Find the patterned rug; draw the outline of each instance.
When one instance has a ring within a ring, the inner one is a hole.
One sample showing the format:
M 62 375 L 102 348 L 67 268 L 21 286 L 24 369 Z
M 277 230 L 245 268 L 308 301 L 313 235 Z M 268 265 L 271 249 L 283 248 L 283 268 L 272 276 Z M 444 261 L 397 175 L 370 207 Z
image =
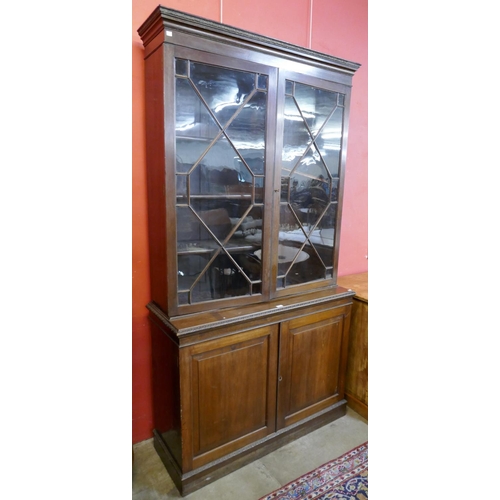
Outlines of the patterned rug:
M 261 498 L 260 500 L 325 500 L 329 499 L 338 500 L 364 500 L 368 498 L 368 441 L 358 447 L 306 474 L 275 491 Z

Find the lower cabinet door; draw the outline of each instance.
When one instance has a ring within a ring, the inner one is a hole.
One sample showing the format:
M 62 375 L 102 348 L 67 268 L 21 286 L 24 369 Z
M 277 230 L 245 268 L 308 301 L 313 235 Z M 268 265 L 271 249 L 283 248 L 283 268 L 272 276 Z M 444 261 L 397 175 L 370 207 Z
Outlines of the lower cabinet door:
M 191 470 L 224 456 L 276 431 L 276 396 L 278 325 L 271 325 L 218 339 L 197 344 L 181 350 L 181 390 L 183 453 L 183 471 Z
M 278 398 L 277 425 L 279 429 L 286 427 L 325 409 L 343 399 L 344 395 L 345 374 L 347 355 L 348 327 L 348 310 L 342 308 L 341 310 L 335 309 L 305 316 L 281 323 L 278 383 Z

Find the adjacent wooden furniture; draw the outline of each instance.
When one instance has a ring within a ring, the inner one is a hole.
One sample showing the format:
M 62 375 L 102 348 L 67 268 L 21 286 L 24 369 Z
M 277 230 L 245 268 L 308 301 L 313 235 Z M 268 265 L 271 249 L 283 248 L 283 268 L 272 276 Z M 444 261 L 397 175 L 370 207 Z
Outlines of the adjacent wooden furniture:
M 352 75 L 360 65 L 159 6 L 138 30 L 145 48 L 146 116 L 149 230 L 152 299 L 148 306 L 152 328 L 155 447 L 183 495 L 301 435 L 345 414 L 346 404 L 344 393 L 352 293 L 336 283 Z
M 348 357 L 345 392 L 348 405 L 365 418 L 368 419 L 368 272 L 339 277 L 337 282 L 342 286 L 353 290 L 356 294 L 353 301 L 350 331 L 349 352 Z

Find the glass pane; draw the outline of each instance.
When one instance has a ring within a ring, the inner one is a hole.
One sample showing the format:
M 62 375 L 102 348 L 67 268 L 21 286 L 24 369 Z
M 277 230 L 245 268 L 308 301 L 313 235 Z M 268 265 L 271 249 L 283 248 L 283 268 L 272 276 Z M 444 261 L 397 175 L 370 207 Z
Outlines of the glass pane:
M 204 171 L 202 165 L 198 164 L 190 173 L 187 177 L 187 182 L 189 186 L 190 195 L 193 196 L 198 195 L 203 192 L 205 188 L 206 180 L 204 176 Z
M 287 95 L 285 99 L 285 109 L 283 139 L 284 148 L 282 157 L 280 223 L 278 259 L 278 287 L 284 287 L 333 277 L 334 239 L 338 193 L 338 176 L 340 160 L 343 108 L 338 106 L 339 94 L 299 83 L 287 82 Z
M 194 169 L 191 175 L 199 177 L 201 181 L 200 186 L 200 194 L 213 195 L 219 193 L 228 193 L 230 189 L 234 192 L 244 192 L 244 187 L 242 186 L 241 190 L 237 187 L 241 184 L 244 185 L 244 179 L 238 168 L 235 168 L 235 158 L 238 154 L 224 135 L 207 151 L 200 164 Z
M 189 79 L 177 78 L 176 81 L 176 136 L 181 137 L 204 138 L 213 139 L 220 130 L 216 122 L 213 118 L 206 106 L 195 91 Z
M 285 282 L 286 286 L 295 285 L 326 278 L 326 272 L 324 264 L 322 261 L 312 249 L 310 245 L 306 245 L 297 255 L 294 262 L 284 264 L 278 263 L 279 274 L 285 274 Z M 289 247 L 283 247 L 288 250 L 289 250 Z
M 185 175 L 177 175 L 176 177 L 177 199 L 177 203 L 180 204 L 187 204 L 187 176 Z
M 261 92 L 256 92 L 244 106 L 226 130 L 227 135 L 239 152 L 248 167 L 253 173 L 262 174 L 264 170 L 265 134 L 267 95 Z
M 190 74 L 191 79 L 200 93 L 202 97 L 216 117 L 220 124 L 224 127 L 243 101 L 255 89 L 255 75 L 250 73 L 196 63 L 192 62 Z
M 284 127 L 282 159 L 282 168 L 291 170 L 302 156 L 311 142 L 312 138 L 296 104 L 293 97 L 288 96 L 285 98 Z
M 264 199 L 264 177 L 256 177 L 254 178 L 255 186 L 255 203 L 263 203 Z
M 266 75 L 258 75 L 258 79 L 257 84 L 258 89 L 267 90 L 268 80 L 268 76 Z
M 323 159 L 332 175 L 337 176 L 339 171 L 342 133 L 343 112 L 344 108 L 338 107 L 327 122 L 321 132 L 316 142 Z
M 228 297 L 261 293 L 262 269 L 260 258 L 256 255 L 261 249 L 263 222 L 266 118 L 267 110 L 267 76 L 190 62 L 187 69 L 179 62 L 177 71 L 182 71 L 183 77 L 176 78 L 177 244 L 179 304 L 188 304 Z
M 331 201 L 338 201 L 338 192 L 339 180 L 338 178 L 334 178 L 333 180 L 332 178 L 332 184 Z
M 218 248 L 216 241 L 202 222 L 203 218 L 197 215 L 190 207 L 177 206 L 177 243 L 178 253 L 195 251 L 199 253 L 208 251 L 214 248 Z M 210 212 L 210 209 L 200 212 L 203 216 L 206 212 Z M 216 231 L 216 236 L 220 235 L 220 231 Z M 229 217 L 227 219 L 230 225 Z M 226 226 L 226 234 L 227 232 L 227 224 Z
M 334 244 L 334 231 L 337 212 L 337 204 L 332 203 L 325 212 L 311 238 L 311 241 L 315 244 L 319 245 L 327 251 L 328 251 L 327 247 L 333 250 Z M 327 266 L 332 261 L 333 257 L 333 252 L 330 252 L 329 257 L 325 257 Z M 322 256 L 327 254 L 320 252 Z
M 296 83 L 294 96 L 298 106 L 313 135 L 316 136 L 318 132 L 323 126 L 329 116 L 337 105 L 337 93 L 332 92 Z
M 203 102 L 202 103 L 188 79 L 176 79 L 176 167 L 178 172 L 187 172 L 199 159 L 213 140 L 220 132 L 220 128 Z
M 260 249 L 262 238 L 263 216 L 263 207 L 259 206 L 252 206 L 250 210 L 245 211 L 240 217 L 231 217 L 230 219 L 235 231 L 233 235 L 232 243 L 241 245 L 250 246 L 247 250 L 252 251 Z M 238 242 L 241 237 L 242 239 Z
M 231 268 L 231 282 L 235 287 L 238 283 L 238 290 L 224 291 L 227 293 L 238 295 L 242 293 L 260 293 L 260 283 L 262 279 L 261 253 L 263 220 L 263 206 L 250 206 L 239 216 L 230 218 L 232 226 L 232 235 L 230 240 L 226 243 L 227 255 L 222 255 L 221 259 L 224 264 L 225 274 L 226 278 L 222 282 L 223 287 L 229 273 L 228 268 Z
M 209 254 L 198 254 L 193 251 L 190 253 L 186 253 L 178 255 L 178 284 L 179 290 L 189 290 L 196 285 L 199 294 L 203 292 L 206 294 L 206 301 L 210 299 L 211 292 L 210 287 L 210 277 L 208 265 L 209 258 Z
M 183 76 L 187 76 L 188 66 L 188 61 L 183 59 L 176 59 L 175 63 L 175 67 L 176 75 Z

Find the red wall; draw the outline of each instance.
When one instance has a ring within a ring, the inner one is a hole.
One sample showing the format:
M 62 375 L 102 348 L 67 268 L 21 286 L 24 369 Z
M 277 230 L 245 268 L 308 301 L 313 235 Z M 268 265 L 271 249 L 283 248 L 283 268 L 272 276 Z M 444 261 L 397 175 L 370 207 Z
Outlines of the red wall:
M 368 270 L 367 254 L 368 230 L 368 177 L 367 166 L 368 144 L 368 0 L 239 0 L 162 0 L 162 5 L 303 46 L 363 64 L 354 76 L 351 109 L 339 266 L 339 275 L 364 272 Z M 158 4 L 160 0 L 133 0 L 132 5 L 132 101 L 133 125 L 132 233 L 133 273 L 132 319 L 133 336 L 132 394 L 133 444 L 152 437 L 152 407 L 150 353 L 150 334 L 146 306 L 150 299 L 148 265 L 146 169 L 145 156 L 144 85 L 143 45 L 137 33 L 137 29 Z

